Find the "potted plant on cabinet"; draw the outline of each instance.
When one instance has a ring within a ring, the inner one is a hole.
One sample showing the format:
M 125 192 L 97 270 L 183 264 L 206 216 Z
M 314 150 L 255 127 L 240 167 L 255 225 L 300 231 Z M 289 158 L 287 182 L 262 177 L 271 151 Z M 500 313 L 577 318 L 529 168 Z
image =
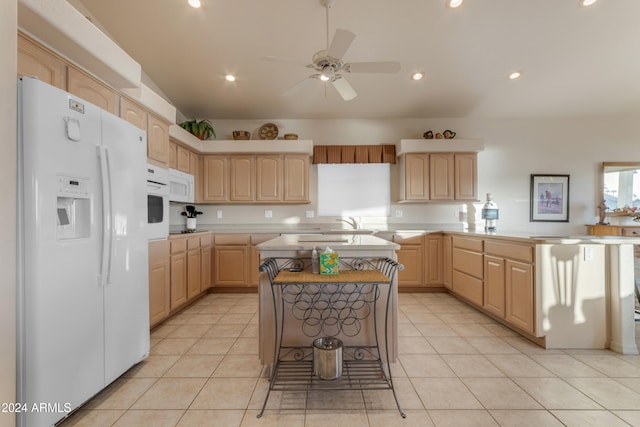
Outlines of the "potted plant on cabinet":
M 179 126 L 191 133 L 200 139 L 203 140 L 209 139 L 211 136 L 216 137 L 216 135 L 212 125 L 209 120 L 201 120 L 199 121 L 194 118 L 193 119 L 185 121 L 179 124 Z

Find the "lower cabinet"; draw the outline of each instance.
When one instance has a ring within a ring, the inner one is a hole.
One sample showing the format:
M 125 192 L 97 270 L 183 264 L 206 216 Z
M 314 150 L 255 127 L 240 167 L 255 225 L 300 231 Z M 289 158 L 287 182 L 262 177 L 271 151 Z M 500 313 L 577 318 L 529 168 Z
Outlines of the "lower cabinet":
M 171 240 L 171 309 L 172 311 L 184 304 L 187 300 L 187 244 L 187 240 L 182 238 Z
M 512 324 L 532 334 L 536 334 L 534 317 L 535 309 L 535 292 L 533 277 L 533 268 L 532 264 L 509 260 L 505 263 L 506 270 L 505 291 L 506 298 L 505 319 Z
M 251 285 L 256 287 L 259 285 L 260 271 L 259 273 L 260 259 L 260 253 L 257 247 L 258 244 L 279 236 L 278 234 L 252 234 L 250 239 L 251 243 L 250 254 L 250 275 Z
M 149 242 L 149 306 L 150 326 L 152 327 L 167 318 L 170 312 L 170 242 L 167 240 Z
M 200 241 L 200 237 L 187 238 L 187 299 L 190 300 L 200 294 L 201 290 L 201 264 Z
M 478 238 L 453 236 L 452 263 L 452 291 L 465 299 L 479 306 L 483 306 L 483 273 L 484 269 L 483 262 L 483 240 Z
M 423 236 L 411 237 L 405 237 L 396 233 L 393 237 L 395 242 L 400 244 L 401 248 L 396 252 L 398 261 L 404 268 L 398 272 L 398 287 L 422 286 L 424 282 L 423 277 L 424 256 L 423 253 Z
M 220 234 L 214 236 L 214 253 L 213 257 L 214 263 L 214 286 L 219 287 L 247 287 L 251 286 L 249 276 L 250 234 Z
M 442 280 L 444 287 L 450 290 L 452 289 L 452 235 L 443 235 L 442 238 Z

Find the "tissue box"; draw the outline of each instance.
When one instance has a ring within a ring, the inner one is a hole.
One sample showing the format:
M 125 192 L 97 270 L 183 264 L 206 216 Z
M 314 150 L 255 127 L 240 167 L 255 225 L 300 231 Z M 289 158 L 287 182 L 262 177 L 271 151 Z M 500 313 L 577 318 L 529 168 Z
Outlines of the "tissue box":
M 321 253 L 319 257 L 320 265 L 320 274 L 339 274 L 339 260 L 338 253 L 334 252 L 329 253 Z

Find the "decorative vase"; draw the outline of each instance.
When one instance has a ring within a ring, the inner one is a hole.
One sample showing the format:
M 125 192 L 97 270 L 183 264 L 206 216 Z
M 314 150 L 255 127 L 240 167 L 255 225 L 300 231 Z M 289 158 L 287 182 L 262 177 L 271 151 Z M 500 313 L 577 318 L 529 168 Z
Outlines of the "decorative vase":
M 195 230 L 196 228 L 196 223 L 197 219 L 195 218 L 187 218 L 187 222 L 186 229 L 189 230 Z

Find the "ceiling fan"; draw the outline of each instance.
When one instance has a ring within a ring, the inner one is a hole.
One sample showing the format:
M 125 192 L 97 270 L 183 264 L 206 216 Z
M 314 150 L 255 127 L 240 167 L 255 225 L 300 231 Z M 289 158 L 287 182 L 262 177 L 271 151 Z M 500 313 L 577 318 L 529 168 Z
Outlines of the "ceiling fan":
M 329 44 L 329 10 L 333 4 L 333 0 L 319 0 L 326 9 L 327 49 L 318 51 L 313 55 L 311 63 L 305 66 L 315 71 L 315 72 L 286 91 L 281 95 L 286 96 L 292 95 L 315 79 L 330 83 L 344 100 L 348 101 L 356 97 L 357 93 L 341 73 L 397 73 L 400 69 L 400 63 L 393 61 L 363 62 L 348 63 L 343 61 L 342 58 L 349 48 L 356 36 L 350 31 L 338 28 Z M 283 61 L 292 62 L 285 58 L 273 57 L 265 57 L 266 60 Z

